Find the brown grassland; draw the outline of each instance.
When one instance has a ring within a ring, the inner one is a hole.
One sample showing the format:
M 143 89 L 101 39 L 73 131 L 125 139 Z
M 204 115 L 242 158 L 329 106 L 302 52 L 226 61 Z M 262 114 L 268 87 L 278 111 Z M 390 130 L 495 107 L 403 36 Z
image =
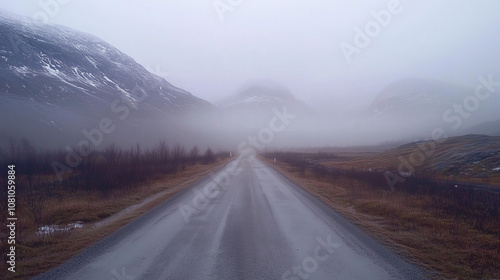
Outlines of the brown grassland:
M 97 159 L 90 165 L 82 165 L 82 169 L 77 169 L 60 184 L 51 174 L 43 172 L 28 176 L 21 172 L 28 169 L 22 163 L 31 161 L 21 160 L 14 161 L 22 164 L 16 164 L 16 188 L 17 192 L 16 203 L 16 215 L 18 219 L 16 225 L 16 273 L 7 272 L 7 256 L 3 253 L 0 279 L 26 279 L 37 275 L 56 267 L 81 252 L 87 247 L 116 231 L 125 225 L 214 171 L 231 160 L 225 153 L 214 154 L 209 150 L 203 155 L 192 153 L 190 158 L 180 147 L 178 161 L 171 153 L 163 159 L 152 157 L 158 150 L 148 156 L 147 152 L 136 153 L 137 158 L 129 160 L 128 152 L 118 151 L 121 158 L 111 165 L 107 161 L 101 162 Z M 45 234 L 36 234 L 38 227 L 45 225 L 56 225 L 63 226 L 80 221 L 84 223 L 82 228 Z M 141 172 L 129 178 L 129 183 L 123 182 L 121 178 L 127 175 L 129 165 L 133 166 Z M 7 252 L 7 233 L 3 230 L 0 236 L 0 252 Z M 106 171 L 101 177 L 93 177 L 91 182 L 89 174 L 95 173 L 99 169 Z M 6 217 L 2 216 L 1 226 L 6 229 Z M 48 155 L 34 154 L 32 158 L 44 158 Z M 0 205 L 3 213 L 7 213 L 4 205 Z M 149 165 L 158 166 L 152 170 Z M 28 166 L 37 166 L 33 163 Z

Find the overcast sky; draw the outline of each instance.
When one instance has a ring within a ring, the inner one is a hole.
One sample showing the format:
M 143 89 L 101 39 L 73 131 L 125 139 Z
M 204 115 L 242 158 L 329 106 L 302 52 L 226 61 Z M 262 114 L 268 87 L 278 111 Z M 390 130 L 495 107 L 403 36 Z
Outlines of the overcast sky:
M 313 1 L 285 0 L 151 0 L 147 1 L 121 0 L 17 0 L 0 0 L 0 7 L 18 14 L 48 19 L 52 23 L 60 24 L 93 34 L 114 45 L 150 70 L 162 76 L 175 85 L 211 102 L 215 102 L 232 93 L 242 84 L 252 79 L 272 79 L 288 87 L 299 98 L 311 104 L 326 104 L 339 101 L 368 103 L 386 86 L 397 79 L 412 77 L 440 79 L 474 87 L 479 75 L 492 75 L 500 78 L 500 0 L 483 1 L 453 0 L 440 1 L 344 0 L 317 0 Z M 355 43 L 356 28 L 370 31 L 372 38 L 363 45 Z M 341 45 L 352 45 L 351 51 L 358 46 L 357 51 L 345 56 Z M 378 13 L 382 24 L 374 24 L 374 12 Z M 40 3 L 60 3 L 56 6 L 43 7 Z M 391 18 L 383 17 L 390 12 Z

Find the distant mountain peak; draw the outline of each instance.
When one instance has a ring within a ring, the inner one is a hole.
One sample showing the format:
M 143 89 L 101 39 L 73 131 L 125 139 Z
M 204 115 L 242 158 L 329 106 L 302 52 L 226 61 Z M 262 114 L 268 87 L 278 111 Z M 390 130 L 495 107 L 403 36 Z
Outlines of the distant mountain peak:
M 407 78 L 398 80 L 390 84 L 379 93 L 367 110 L 369 115 L 380 116 L 385 115 L 387 116 L 404 114 L 418 116 L 428 116 L 432 114 L 442 115 L 444 111 L 455 103 L 463 101 L 464 97 L 469 94 L 474 93 L 473 89 L 447 82 L 432 79 L 414 78 Z
M 451 83 L 432 79 L 414 78 L 408 78 L 395 81 L 382 90 L 373 102 L 372 106 L 391 103 L 400 102 L 398 103 L 407 102 L 431 103 L 438 104 L 446 103 L 448 104 L 452 101 L 466 94 L 470 89 Z
M 285 104 L 301 103 L 293 95 L 288 88 L 280 84 L 270 80 L 258 80 L 256 81 L 249 82 L 238 88 L 238 90 L 231 96 L 218 103 L 219 108 L 225 108 L 237 106 L 256 106 L 260 105 L 267 106 L 273 106 Z

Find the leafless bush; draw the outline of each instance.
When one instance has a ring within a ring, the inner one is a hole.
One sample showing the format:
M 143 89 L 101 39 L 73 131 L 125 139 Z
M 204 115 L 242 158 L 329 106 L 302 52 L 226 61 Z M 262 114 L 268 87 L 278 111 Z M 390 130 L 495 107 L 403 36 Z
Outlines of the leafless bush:
M 188 154 L 185 148 L 177 143 L 170 149 L 164 140 L 159 142 L 156 146 L 143 148 L 139 143 L 126 150 L 111 143 L 101 151 L 96 149 L 86 150 L 76 167 L 71 168 L 72 172 L 65 174 L 62 182 L 57 184 L 57 187 L 75 190 L 90 191 L 99 191 L 105 193 L 121 189 L 129 189 L 140 183 L 142 183 L 153 176 L 162 175 L 176 172 L 180 169 L 184 169 L 187 163 L 195 164 L 201 159 L 205 163 L 213 163 L 219 158 L 228 157 L 229 153 L 214 153 L 209 147 L 202 158 L 200 157 L 198 147 L 192 148 Z M 28 140 L 11 140 L 3 150 L 4 156 L 0 157 L 0 165 L 5 166 L 12 164 L 16 164 L 16 172 L 26 178 L 26 187 L 22 192 L 26 192 L 26 202 L 31 204 L 32 212 L 36 209 L 42 207 L 39 203 L 43 198 L 41 189 L 46 188 L 49 183 L 58 182 L 51 164 L 54 162 L 67 163 L 68 149 L 48 150 L 39 150 L 31 145 Z M 77 147 L 73 147 L 69 150 L 78 151 Z M 41 218 L 37 216 L 35 219 L 39 222 Z
M 186 160 L 185 149 L 180 144 L 176 144 L 172 149 L 172 162 L 175 169 L 179 169 L 178 168 L 183 166 Z
M 199 150 L 197 146 L 196 145 L 191 149 L 190 154 L 190 163 L 193 165 L 195 165 L 198 160 L 199 156 Z
M 158 156 L 161 163 L 166 164 L 167 164 L 170 156 L 170 152 L 169 147 L 163 139 L 158 145 L 156 149 L 156 152 Z
M 207 148 L 203 156 L 203 161 L 202 159 L 203 164 L 208 164 L 212 163 L 216 161 L 216 158 L 214 153 L 211 148 Z
M 28 211 L 28 214 L 31 218 L 33 222 L 36 226 L 40 226 L 44 221 L 44 212 L 46 204 L 47 199 L 50 193 L 51 183 L 44 180 L 38 175 L 34 176 L 28 176 L 17 177 L 17 191 Z

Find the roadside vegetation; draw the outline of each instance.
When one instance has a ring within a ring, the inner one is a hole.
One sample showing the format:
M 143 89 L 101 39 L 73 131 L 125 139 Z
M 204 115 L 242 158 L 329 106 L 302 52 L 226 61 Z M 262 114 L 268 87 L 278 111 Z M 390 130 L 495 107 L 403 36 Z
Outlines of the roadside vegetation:
M 138 144 L 128 149 L 124 149 L 112 144 L 101 150 L 93 150 L 75 167 L 58 177 L 52 166 L 53 162 L 66 163 L 67 152 L 62 150 L 38 150 L 25 140 L 11 141 L 0 157 L 0 166 L 15 165 L 16 175 L 16 214 L 18 218 L 16 230 L 17 264 L 16 273 L 8 273 L 9 277 L 26 277 L 34 276 L 58 265 L 88 246 L 104 237 L 205 176 L 229 160 L 230 153 L 222 151 L 215 152 L 209 147 L 203 150 L 195 146 L 188 150 L 179 144 L 171 147 L 161 140 L 155 147 L 143 148 Z M 6 229 L 7 213 L 7 188 L 0 189 L 0 226 Z M 107 223 L 99 224 L 128 207 L 141 204 L 137 208 Z M 0 251 L 7 252 L 7 235 L 2 230 L 0 236 L 1 242 Z M 2 254 L 1 270 L 6 271 L 6 254 Z M 2 175 L 0 179 L 0 185 L 7 186 L 6 176 Z M 79 230 L 69 230 L 76 225 L 81 226 Z M 45 232 L 40 231 L 45 227 Z M 57 228 L 64 230 L 53 230 Z
M 352 168 L 346 169 L 335 167 L 330 167 L 324 164 L 343 157 L 332 153 L 312 153 L 268 152 L 263 155 L 271 165 L 280 170 L 301 186 L 333 208 L 342 213 L 376 237 L 397 251 L 430 269 L 441 273 L 437 278 L 445 277 L 455 279 L 500 279 L 500 194 L 496 191 L 458 187 L 456 182 L 439 180 L 422 174 L 406 178 L 394 186 L 394 192 L 390 187 L 382 170 L 363 170 Z

